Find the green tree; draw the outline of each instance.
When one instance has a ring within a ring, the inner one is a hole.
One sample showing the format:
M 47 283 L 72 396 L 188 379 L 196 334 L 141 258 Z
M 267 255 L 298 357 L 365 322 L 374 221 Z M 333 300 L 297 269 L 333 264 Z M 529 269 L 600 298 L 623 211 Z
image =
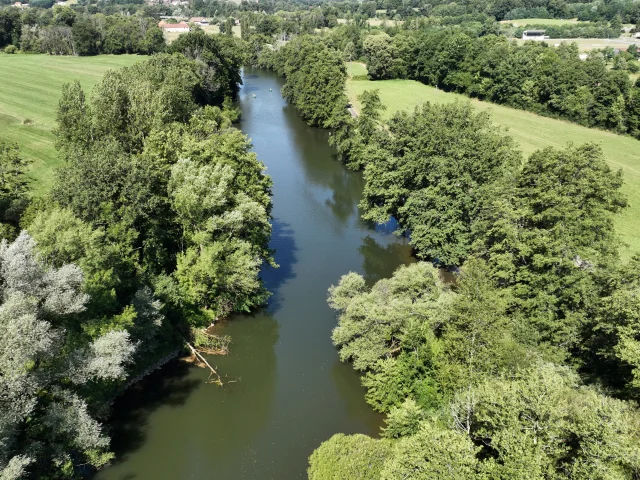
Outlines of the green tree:
M 308 476 L 309 480 L 330 480 L 341 479 L 378 480 L 383 464 L 390 454 L 391 442 L 383 440 L 375 440 L 367 436 L 359 434 L 347 436 L 343 434 L 336 434 L 314 451 L 309 460 Z
M 402 60 L 399 58 L 390 36 L 385 33 L 368 35 L 363 42 L 363 50 L 366 61 L 368 75 L 371 80 L 382 80 L 396 78 L 401 75 L 402 65 Z
M 26 174 L 26 170 L 28 163 L 20 156 L 18 146 L 0 140 L 0 238 L 14 239 L 17 235 L 17 230 L 20 216 L 25 209 L 28 199 L 28 178 Z
M 279 69 L 285 76 L 287 81 L 282 90 L 283 97 L 298 108 L 302 117 L 309 125 L 323 127 L 330 126 L 334 116 L 345 112 L 348 103 L 344 90 L 346 79 L 346 68 L 339 52 L 331 50 L 323 44 L 321 40 L 307 35 L 289 43 L 281 49 L 279 56 L 282 63 Z
M 603 288 L 599 272 L 616 262 L 618 241 L 613 228 L 613 214 L 626 206 L 626 200 L 619 190 L 622 184 L 621 172 L 613 173 L 607 164 L 600 148 L 592 143 L 577 147 L 569 147 L 560 150 L 550 148 L 534 153 L 508 189 L 491 203 L 483 220 L 477 224 L 479 229 L 480 251 L 487 256 L 497 279 L 512 289 L 516 302 L 516 308 L 533 327 L 530 333 L 537 332 L 538 341 L 544 341 L 566 350 L 578 347 L 587 324 L 586 320 L 597 304 L 598 292 Z
M 198 103 L 203 104 L 221 106 L 226 97 L 235 97 L 242 82 L 240 73 L 243 57 L 240 47 L 234 39 L 221 36 L 208 35 L 200 29 L 180 36 L 167 48 L 169 53 L 180 53 L 189 59 L 195 61 L 202 79 L 198 89 L 196 99 Z
M 436 105 L 427 103 L 410 114 L 399 112 L 388 122 L 388 128 L 380 132 L 376 146 L 367 160 L 364 174 L 366 183 L 361 204 L 365 219 L 385 224 L 392 216 L 398 220 L 400 232 L 411 232 L 411 242 L 420 258 L 432 259 L 445 265 L 461 265 L 470 252 L 471 245 L 476 237 L 473 226 L 484 205 L 493 200 L 493 186 L 520 164 L 520 155 L 511 139 L 495 129 L 486 113 L 476 113 L 469 104 Z
M 99 47 L 98 43 L 99 37 L 98 31 L 89 18 L 81 17 L 75 21 L 71 29 L 75 54 L 81 56 L 87 56 L 99 54 Z

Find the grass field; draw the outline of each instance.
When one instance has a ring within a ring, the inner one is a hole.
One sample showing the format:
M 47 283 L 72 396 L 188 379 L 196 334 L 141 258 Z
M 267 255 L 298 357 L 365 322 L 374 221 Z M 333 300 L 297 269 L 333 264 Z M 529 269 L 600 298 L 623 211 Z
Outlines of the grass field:
M 587 22 L 582 22 L 575 19 L 553 19 L 533 18 L 528 19 L 524 19 L 504 20 L 499 23 L 506 24 L 512 24 L 516 26 L 537 25 L 551 25 L 555 26 L 581 23 L 585 23 Z
M 63 84 L 78 80 L 87 94 L 107 70 L 129 65 L 146 57 L 132 55 L 83 57 L 62 57 L 42 55 L 0 55 L 0 139 L 18 143 L 23 157 L 31 162 L 31 173 L 36 191 L 44 191 L 51 186 L 55 169 L 60 163 L 55 151 L 52 130 L 55 126 L 56 111 Z
M 208 25 L 199 27 L 209 34 L 219 34 L 220 30 L 219 25 Z M 171 43 L 183 33 L 175 32 L 165 32 L 164 36 L 167 42 Z M 233 26 L 232 29 L 233 35 L 238 38 L 242 37 L 241 36 L 241 26 Z
M 367 75 L 367 69 L 365 64 L 360 62 L 346 62 L 347 69 L 347 73 L 349 77 Z
M 640 41 L 637 41 L 628 37 L 621 37 L 616 39 L 594 38 L 554 39 L 547 39 L 543 41 L 553 46 L 561 44 L 562 42 L 566 42 L 569 44 L 576 43 L 580 52 L 587 52 L 594 49 L 601 49 L 607 47 L 611 47 L 615 49 L 622 49 L 626 50 L 630 45 L 634 43 L 640 47 Z M 526 40 L 519 39 L 515 39 L 519 45 L 523 44 Z
M 491 110 L 493 122 L 507 128 L 509 133 L 527 156 L 536 150 L 547 146 L 562 147 L 569 143 L 577 145 L 590 141 L 600 144 L 611 167 L 617 170 L 622 168 L 624 175 L 623 191 L 628 196 L 630 207 L 616 218 L 616 228 L 623 240 L 628 246 L 621 250 L 622 257 L 628 259 L 633 253 L 640 252 L 640 141 L 631 138 L 595 129 L 591 129 L 567 122 L 543 117 L 524 111 L 471 99 L 472 104 L 480 110 Z M 384 114 L 386 119 L 399 110 L 411 110 L 415 106 L 428 101 L 447 103 L 459 100 L 468 101 L 468 97 L 452 93 L 447 93 L 411 80 L 393 80 L 372 82 L 364 80 L 359 81 L 348 80 L 347 89 L 350 100 L 357 110 L 359 107 L 356 96 L 365 90 L 379 88 L 382 102 L 388 107 Z

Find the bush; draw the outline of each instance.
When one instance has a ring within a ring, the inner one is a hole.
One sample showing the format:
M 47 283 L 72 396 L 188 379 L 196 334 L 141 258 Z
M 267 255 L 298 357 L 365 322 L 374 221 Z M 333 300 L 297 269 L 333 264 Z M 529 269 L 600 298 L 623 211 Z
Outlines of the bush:
M 17 53 L 18 49 L 15 45 L 9 45 L 4 48 L 4 53 L 9 54 L 13 54 Z

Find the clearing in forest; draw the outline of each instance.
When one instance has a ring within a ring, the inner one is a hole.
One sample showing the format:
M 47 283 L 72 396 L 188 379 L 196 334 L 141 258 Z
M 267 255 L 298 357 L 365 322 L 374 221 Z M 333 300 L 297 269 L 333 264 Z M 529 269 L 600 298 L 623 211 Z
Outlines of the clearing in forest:
M 53 181 L 55 167 L 59 165 L 60 161 L 55 152 L 52 130 L 55 126 L 56 112 L 63 84 L 78 80 L 87 94 L 109 69 L 115 69 L 132 64 L 144 58 L 136 55 L 103 55 L 92 57 L 81 57 L 17 54 L 19 55 L 0 55 L 0 139 L 18 144 L 23 158 L 32 162 L 30 174 L 34 181 L 35 191 L 42 192 L 49 188 Z
M 616 170 L 622 168 L 624 177 L 623 192 L 627 195 L 630 207 L 617 217 L 615 221 L 617 230 L 626 244 L 621 250 L 622 259 L 628 259 L 633 253 L 640 253 L 640 182 L 640 141 L 606 131 L 584 127 L 573 123 L 537 115 L 529 112 L 472 99 L 471 103 L 478 109 L 491 111 L 493 123 L 508 128 L 508 134 L 514 138 L 526 156 L 539 149 L 546 147 L 562 147 L 569 143 L 579 145 L 588 141 L 600 144 L 611 167 Z M 347 92 L 352 105 L 358 110 L 357 95 L 366 90 L 379 89 L 382 102 L 388 108 L 383 114 L 386 119 L 398 110 L 411 110 L 416 106 L 425 102 L 440 102 L 469 101 L 468 97 L 458 94 L 445 92 L 412 80 L 394 80 L 378 81 L 356 80 L 348 79 L 347 84 Z

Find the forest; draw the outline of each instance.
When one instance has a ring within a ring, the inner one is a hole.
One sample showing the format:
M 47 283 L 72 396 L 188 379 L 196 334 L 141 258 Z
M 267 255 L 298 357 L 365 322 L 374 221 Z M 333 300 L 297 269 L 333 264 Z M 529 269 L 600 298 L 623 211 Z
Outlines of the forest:
M 78 83 L 65 85 L 57 112 L 56 148 L 66 161 L 51 192 L 43 197 L 30 196 L 24 163 L 16 146 L 0 142 L 2 221 L 0 335 L 0 463 L 3 479 L 38 478 L 72 478 L 110 462 L 109 440 L 93 413 L 127 385 L 125 381 L 192 338 L 194 328 L 205 327 L 217 318 L 264 303 L 268 295 L 257 275 L 263 263 L 274 263 L 268 246 L 271 182 L 243 134 L 233 126 L 239 113 L 229 104 L 239 85 L 239 54 L 225 38 L 206 37 L 202 32 L 188 35 L 171 45 L 171 51 L 107 74 L 88 97 Z M 206 55 L 207 61 L 195 62 L 191 54 L 196 50 Z

